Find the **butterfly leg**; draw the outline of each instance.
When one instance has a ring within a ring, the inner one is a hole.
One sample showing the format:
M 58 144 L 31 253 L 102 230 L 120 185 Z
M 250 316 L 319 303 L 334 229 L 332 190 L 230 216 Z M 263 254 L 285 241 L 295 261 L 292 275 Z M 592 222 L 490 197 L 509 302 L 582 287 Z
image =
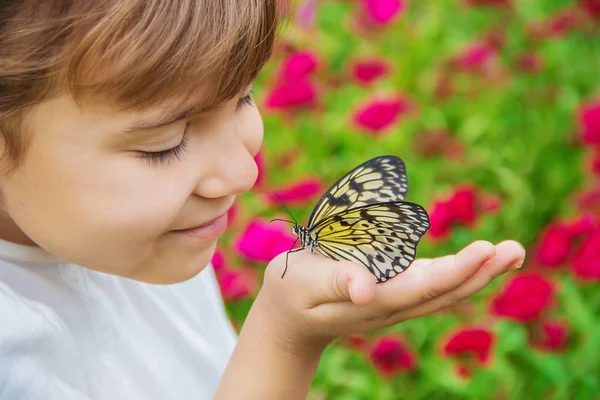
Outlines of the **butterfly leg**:
M 299 238 L 298 236 L 294 242 L 291 249 L 286 253 L 286 262 L 284 271 L 281 277 L 282 278 L 283 278 L 286 272 L 288 267 L 288 263 L 289 255 L 290 253 L 299 251 L 304 249 L 304 247 L 301 247 L 297 249 L 294 249 L 295 246 Z

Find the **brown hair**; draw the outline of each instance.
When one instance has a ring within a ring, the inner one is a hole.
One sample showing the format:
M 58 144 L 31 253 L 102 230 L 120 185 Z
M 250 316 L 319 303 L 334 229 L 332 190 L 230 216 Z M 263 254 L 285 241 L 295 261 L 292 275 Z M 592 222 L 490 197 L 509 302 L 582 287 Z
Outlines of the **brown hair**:
M 112 102 L 122 108 L 140 110 L 172 98 L 182 99 L 194 91 L 193 83 L 214 82 L 214 93 L 205 106 L 210 107 L 232 98 L 254 79 L 271 54 L 281 12 L 278 8 L 280 0 L 24 0 L 0 1 L 0 133 L 5 141 L 4 154 L 12 169 L 21 161 L 26 149 L 24 117 L 27 110 L 41 101 L 66 92 L 81 105 L 84 100 L 101 98 Z

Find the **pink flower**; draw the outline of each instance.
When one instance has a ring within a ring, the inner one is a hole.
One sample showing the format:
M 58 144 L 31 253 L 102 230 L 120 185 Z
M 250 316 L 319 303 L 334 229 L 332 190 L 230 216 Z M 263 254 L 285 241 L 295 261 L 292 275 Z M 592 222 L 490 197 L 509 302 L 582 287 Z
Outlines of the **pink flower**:
M 548 226 L 541 238 L 535 255 L 537 264 L 547 267 L 555 267 L 565 263 L 566 262 L 571 250 L 571 241 L 573 237 L 572 233 L 569 227 L 564 224 L 559 223 Z
M 600 230 L 596 230 L 585 239 L 573 260 L 571 267 L 576 276 L 584 280 L 600 280 Z
M 370 60 L 365 60 L 356 62 L 352 66 L 352 75 L 356 81 L 362 84 L 369 84 L 388 73 L 389 69 L 389 65 L 385 61 L 378 59 L 372 59 Z
M 476 192 L 474 188 L 470 186 L 458 188 L 450 199 L 450 203 L 453 211 L 453 218 L 455 222 L 467 225 L 474 223 L 477 216 L 476 211 Z
M 487 43 L 475 43 L 470 45 L 460 54 L 456 58 L 456 65 L 464 70 L 469 71 L 481 70 L 489 66 L 497 61 L 498 55 L 496 48 Z
M 265 103 L 266 109 L 289 109 L 309 107 L 316 105 L 317 95 L 317 87 L 311 80 L 307 79 L 292 80 L 294 81 L 284 82 L 274 88 L 267 96 Z
M 262 184 L 265 178 L 265 158 L 263 150 L 262 149 L 254 156 L 254 160 L 257 166 L 258 171 L 258 175 L 254 185 L 254 187 L 260 187 Z
M 469 329 L 461 329 L 447 340 L 443 348 L 443 351 L 446 356 L 451 356 L 474 355 L 477 361 L 480 365 L 486 363 L 489 359 L 492 348 L 495 341 L 493 333 L 486 329 L 474 328 Z
M 434 203 L 431 213 L 430 214 L 430 222 L 431 226 L 429 232 L 429 236 L 438 239 L 446 237 L 450 233 L 454 220 L 454 215 L 451 203 L 448 201 L 441 201 Z
M 220 250 L 216 250 L 211 260 L 211 263 L 215 272 L 217 272 L 226 268 L 225 263 L 225 258 L 223 254 Z
M 249 298 L 254 294 L 255 294 L 258 288 L 258 280 L 253 270 L 247 269 L 242 270 L 226 269 L 216 274 L 222 296 L 226 301 L 230 301 Z
M 289 228 L 278 222 L 271 223 L 261 220 L 253 220 L 246 228 L 242 234 L 238 237 L 234 245 L 237 252 L 249 260 L 259 262 L 269 262 L 280 253 L 291 250 L 296 238 L 289 232 Z
M 306 178 L 295 183 L 293 183 L 285 187 L 273 190 L 271 192 L 275 197 L 271 196 L 267 196 L 268 201 L 272 204 L 279 204 L 279 202 L 283 202 L 285 204 L 301 204 L 314 199 L 320 196 L 324 190 L 323 183 L 319 180 L 315 178 Z
M 370 354 L 371 360 L 379 372 L 386 377 L 392 377 L 402 372 L 413 371 L 416 367 L 417 361 L 416 356 L 400 338 L 396 336 L 387 335 L 378 338 L 374 344 Z
M 492 311 L 497 315 L 503 316 L 516 321 L 524 323 L 530 322 L 541 316 L 550 306 L 554 300 L 554 296 L 555 290 L 553 282 L 541 275 L 536 273 L 518 275 L 507 282 L 502 292 L 492 301 Z
M 600 100 L 591 103 L 582 105 L 578 113 L 578 117 L 583 136 L 584 143 L 597 145 L 600 144 Z
M 358 109 L 354 115 L 353 120 L 358 126 L 373 133 L 380 133 L 398 121 L 399 117 L 409 109 L 408 103 L 402 99 L 380 99 L 370 101 Z
M 435 202 L 430 216 L 431 226 L 429 233 L 431 237 L 438 239 L 446 237 L 454 224 L 459 224 L 469 226 L 476 222 L 478 211 L 480 208 L 480 199 L 475 187 L 468 185 L 457 187 L 449 199 Z
M 368 18 L 374 23 L 384 25 L 391 23 L 395 19 L 406 9 L 406 0 L 360 0 Z
M 287 82 L 298 79 L 303 79 L 316 70 L 318 65 L 318 60 L 315 54 L 307 50 L 305 51 L 300 51 L 292 54 L 285 59 L 281 66 L 281 70 L 280 75 L 281 79 Z

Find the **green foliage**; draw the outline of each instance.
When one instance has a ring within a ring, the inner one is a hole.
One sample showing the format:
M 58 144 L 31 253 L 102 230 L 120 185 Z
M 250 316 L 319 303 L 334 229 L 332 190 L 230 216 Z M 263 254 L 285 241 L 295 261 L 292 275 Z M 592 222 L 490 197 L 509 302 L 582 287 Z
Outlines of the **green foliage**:
M 281 40 L 301 50 L 308 49 L 318 54 L 321 63 L 314 77 L 320 88 L 319 108 L 281 112 L 264 111 L 266 172 L 269 187 L 278 187 L 307 175 L 320 177 L 330 184 L 353 166 L 380 154 L 396 154 L 407 163 L 409 182 L 408 200 L 424 205 L 429 211 L 434 201 L 448 195 L 455 186 L 466 183 L 475 185 L 480 191 L 498 196 L 503 204 L 496 213 L 480 213 L 477 224 L 469 228 L 457 227 L 445 241 L 424 240 L 419 247 L 420 257 L 432 257 L 454 253 L 472 240 L 483 239 L 498 242 L 508 238 L 519 240 L 530 249 L 546 225 L 557 218 L 577 215 L 571 196 L 587 184 L 582 146 L 576 144 L 577 123 L 576 112 L 581 103 L 597 96 L 600 65 L 600 34 L 591 21 L 561 36 L 532 40 L 529 26 L 575 4 L 567 0 L 519 0 L 511 7 L 468 7 L 458 0 L 412 1 L 407 11 L 394 23 L 371 34 L 357 33 L 351 22 L 357 9 L 354 1 L 321 0 L 314 29 L 304 30 L 292 25 Z M 314 381 L 311 399 L 587 399 L 600 398 L 600 293 L 595 284 L 583 285 L 572 278 L 567 271 L 554 275 L 561 286 L 554 315 L 566 321 L 572 330 L 570 346 L 563 352 L 545 353 L 532 348 L 524 325 L 489 316 L 489 300 L 503 283 L 499 280 L 470 300 L 476 314 L 464 316 L 450 312 L 409 321 L 389 330 L 402 333 L 419 357 L 417 370 L 388 379 L 379 376 L 366 356 L 339 343 L 327 348 Z M 456 377 L 453 360 L 440 356 L 440 343 L 453 328 L 481 324 L 491 328 L 498 337 L 489 367 L 477 369 L 469 380 Z M 363 101 L 378 93 L 401 94 L 417 106 L 415 111 L 401 117 L 399 122 L 381 136 L 365 133 L 351 124 L 353 112 Z M 459 72 L 450 61 L 466 47 L 491 32 L 500 32 L 505 39 L 493 71 Z M 462 144 L 464 154 L 456 160 L 442 155 L 425 156 L 418 153 L 416 144 L 424 131 L 443 129 Z M 367 56 L 384 57 L 394 65 L 391 73 L 369 86 L 359 85 L 347 74 L 350 61 Z M 278 52 L 260 76 L 255 87 L 259 103 L 273 86 L 281 57 Z M 271 217 L 280 211 L 266 208 L 255 192 L 241 198 L 247 215 Z M 517 58 L 524 52 L 536 52 L 543 61 L 543 69 L 529 74 L 518 69 Z M 233 320 L 242 322 L 252 302 L 248 300 L 227 304 Z M 443 74 L 452 81 L 453 93 L 442 99 L 435 87 Z M 306 221 L 313 205 L 289 207 L 299 220 Z M 297 160 L 284 169 L 276 168 L 283 154 L 295 154 Z

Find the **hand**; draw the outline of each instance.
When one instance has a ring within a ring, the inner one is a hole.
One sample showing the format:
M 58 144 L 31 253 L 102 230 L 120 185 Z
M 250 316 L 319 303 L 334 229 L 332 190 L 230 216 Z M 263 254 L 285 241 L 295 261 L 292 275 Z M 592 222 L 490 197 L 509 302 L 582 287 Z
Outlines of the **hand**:
M 263 286 L 253 307 L 253 312 L 261 314 L 262 323 L 278 344 L 294 352 L 316 347 L 321 349 L 337 337 L 371 331 L 394 325 L 403 321 L 433 313 L 466 298 L 483 289 L 496 277 L 523 264 L 526 250 L 518 243 L 513 241 L 505 241 L 495 246 L 486 241 L 476 241 L 456 254 L 435 259 L 416 259 L 408 270 L 382 284 L 376 284 L 374 278 L 364 266 L 348 261 L 334 261 L 320 255 L 302 251 L 290 254 L 288 269 L 284 278 L 280 278 L 285 266 L 285 253 L 278 256 L 268 265 Z

